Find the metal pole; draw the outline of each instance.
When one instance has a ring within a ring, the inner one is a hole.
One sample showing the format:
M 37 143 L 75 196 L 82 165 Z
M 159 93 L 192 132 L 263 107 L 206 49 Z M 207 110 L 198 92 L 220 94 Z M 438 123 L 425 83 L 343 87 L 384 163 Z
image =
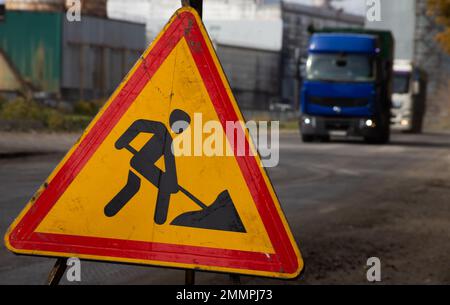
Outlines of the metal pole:
M 240 275 L 234 274 L 230 274 L 230 279 L 233 285 L 241 285 L 241 280 Z
M 0 21 L 3 21 L 5 17 L 5 13 L 6 15 L 5 10 L 6 12 L 5 6 L 5 2 L 4 0 L 0 0 Z
M 50 272 L 47 280 L 46 285 L 53 286 L 58 285 L 67 268 L 67 258 L 58 258 L 54 266 Z
M 190 6 L 195 9 L 198 13 L 201 19 L 203 16 L 203 0 L 182 0 L 181 2 L 183 6 Z
M 191 286 L 195 285 L 195 271 L 193 270 L 186 270 L 185 273 L 185 285 L 187 285 Z
M 203 0 L 181 0 L 182 6 L 190 6 L 195 9 L 198 13 L 201 19 L 202 19 L 203 15 Z M 188 270 L 188 268 L 185 272 L 185 284 L 188 285 L 195 285 L 195 271 L 193 270 Z

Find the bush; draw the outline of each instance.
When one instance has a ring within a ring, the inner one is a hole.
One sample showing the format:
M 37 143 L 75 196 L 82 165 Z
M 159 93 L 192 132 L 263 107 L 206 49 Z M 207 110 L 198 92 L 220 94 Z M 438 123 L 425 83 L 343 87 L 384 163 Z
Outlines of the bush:
M 91 121 L 93 116 L 97 113 L 99 106 L 92 102 L 78 102 L 76 105 L 76 112 L 83 114 L 79 115 L 69 114 L 63 109 L 56 109 L 42 105 L 34 101 L 22 98 L 18 98 L 9 102 L 0 99 L 0 124 L 0 128 L 7 130 L 18 130 L 23 131 L 35 129 L 47 129 L 53 131 L 79 131 L 85 129 Z
M 66 129 L 69 130 L 76 131 L 83 130 L 88 126 L 92 119 L 92 117 L 88 116 L 73 115 L 69 115 L 65 117 Z
M 7 102 L 6 98 L 2 95 L 0 95 L 0 114 L 2 110 L 2 108 Z
M 41 121 L 45 120 L 45 113 L 37 103 L 33 101 L 28 101 L 21 97 L 11 101 L 4 104 L 1 110 L 0 117 L 6 120 L 32 120 Z
M 74 106 L 74 113 L 78 115 L 82 115 L 93 116 L 98 112 L 99 108 L 94 102 L 82 101 L 78 101 Z
M 64 115 L 55 110 L 49 110 L 45 121 L 45 126 L 49 129 L 54 131 L 58 131 L 67 130 L 67 126 L 66 121 Z

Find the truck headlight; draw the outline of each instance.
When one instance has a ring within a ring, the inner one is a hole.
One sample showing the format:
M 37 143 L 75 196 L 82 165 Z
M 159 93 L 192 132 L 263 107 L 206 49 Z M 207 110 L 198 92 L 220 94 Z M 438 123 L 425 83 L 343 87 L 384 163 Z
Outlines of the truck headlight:
M 369 119 L 365 121 L 365 125 L 368 127 L 374 127 L 375 125 L 373 121 L 374 120 Z
M 311 123 L 311 119 L 306 117 L 305 119 L 304 117 L 304 122 L 306 125 L 310 125 Z

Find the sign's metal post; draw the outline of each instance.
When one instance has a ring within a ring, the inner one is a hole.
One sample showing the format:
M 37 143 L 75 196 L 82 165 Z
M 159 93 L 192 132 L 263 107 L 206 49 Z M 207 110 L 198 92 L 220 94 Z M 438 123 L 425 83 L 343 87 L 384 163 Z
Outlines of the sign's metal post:
M 236 274 L 230 274 L 230 279 L 232 284 L 235 285 L 241 285 L 241 282 L 240 275 Z
M 189 285 L 190 286 L 195 285 L 195 271 L 193 270 L 186 270 L 185 275 L 185 285 Z
M 203 16 L 203 0 L 181 0 L 182 6 L 190 6 L 195 9 L 198 13 L 201 19 Z
M 190 6 L 196 10 L 201 18 L 203 17 L 203 0 L 183 0 L 181 1 L 183 6 Z M 195 283 L 195 271 L 193 270 L 186 270 L 185 281 L 186 285 L 194 285 Z M 240 277 L 239 275 L 234 274 L 230 274 L 230 279 L 232 283 L 232 284 L 239 285 L 241 284 Z
M 46 285 L 53 286 L 58 285 L 67 268 L 67 258 L 58 258 L 54 266 L 50 272 L 47 280 Z
M 182 6 L 190 6 L 196 10 L 201 18 L 203 17 L 203 0 L 181 0 Z M 188 285 L 195 285 L 195 271 L 193 270 L 186 270 L 185 273 L 185 284 Z
M 190 6 L 194 8 L 198 13 L 201 19 L 203 16 L 203 0 L 190 0 Z

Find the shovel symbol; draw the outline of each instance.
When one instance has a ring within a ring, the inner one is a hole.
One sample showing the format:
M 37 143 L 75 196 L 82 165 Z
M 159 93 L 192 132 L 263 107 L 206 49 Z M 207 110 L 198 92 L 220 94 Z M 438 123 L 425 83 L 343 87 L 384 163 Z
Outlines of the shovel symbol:
M 228 191 L 223 191 L 210 206 L 206 206 L 186 190 L 180 186 L 180 190 L 188 197 L 201 207 L 200 211 L 189 212 L 176 217 L 171 223 L 172 225 L 216 230 L 246 233 L 246 231 L 236 210 Z
M 226 190 L 219 194 L 214 202 L 209 206 L 205 204 L 184 188 L 182 186 L 178 185 L 179 190 L 186 196 L 199 206 L 201 210 L 184 213 L 174 219 L 171 223 L 171 225 L 197 228 L 236 232 L 244 233 L 246 232 L 238 213 L 235 208 L 234 204 L 228 191 Z M 125 148 L 132 153 L 136 153 L 136 150 L 129 146 Z

